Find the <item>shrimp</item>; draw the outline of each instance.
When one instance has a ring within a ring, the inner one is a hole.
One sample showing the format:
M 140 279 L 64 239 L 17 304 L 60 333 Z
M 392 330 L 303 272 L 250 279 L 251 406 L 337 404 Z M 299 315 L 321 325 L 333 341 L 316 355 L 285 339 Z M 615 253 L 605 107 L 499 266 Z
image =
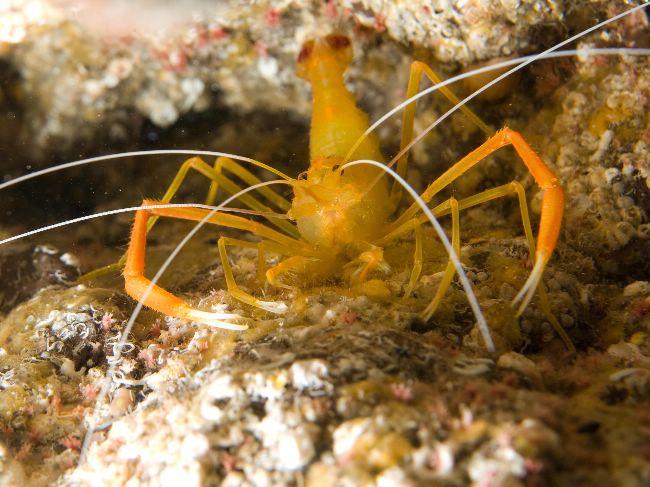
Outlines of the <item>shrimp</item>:
M 536 289 L 541 289 L 542 306 L 547 316 L 552 317 L 540 281 L 556 245 L 563 216 L 564 194 L 557 177 L 519 133 L 506 127 L 495 133 L 466 107 L 465 112 L 490 138 L 451 167 L 429 185 L 418 199 L 428 205 L 439 192 L 498 149 L 511 144 L 544 193 L 539 230 L 535 246 L 523 185 L 516 181 L 458 200 L 452 197 L 422 214 L 423 206 L 416 201 L 396 216 L 404 196 L 398 180 L 391 185 L 385 174 L 389 172 L 402 181 L 408 167 L 408 148 L 413 139 L 415 105 L 409 105 L 403 115 L 401 150 L 395 173 L 387 167 L 375 135 L 369 133 L 369 118 L 357 105 L 344 83 L 344 74 L 352 58 L 351 44 L 346 36 L 334 34 L 305 43 L 297 59 L 297 74 L 309 82 L 312 89 L 312 115 L 310 133 L 310 165 L 305 174 L 293 179 L 269 166 L 255 163 L 280 177 L 294 191 L 291 202 L 269 187 L 260 187 L 258 196 L 242 195 L 240 200 L 253 211 L 265 217 L 268 222 L 262 223 L 236 215 L 199 208 L 166 208 L 189 170 L 194 169 L 212 181 L 205 204 L 212 205 L 220 188 L 233 195 L 242 189 L 225 174 L 231 173 L 252 186 L 261 181 L 242 165 L 227 157 L 218 157 L 213 167 L 197 157 L 186 160 L 161 201 L 145 200 L 136 214 L 123 270 L 126 293 L 145 306 L 167 315 L 227 329 L 243 329 L 246 325 L 236 325 L 230 320 L 236 316 L 200 310 L 155 284 L 144 275 L 147 232 L 160 216 L 208 223 L 249 232 L 260 239 L 256 242 L 221 236 L 217 243 L 229 295 L 243 303 L 278 315 L 289 310 L 284 302 L 263 300 L 241 289 L 236 282 L 228 254 L 229 247 L 254 248 L 258 253 L 258 273 L 264 281 L 276 288 L 295 289 L 289 277 L 296 276 L 318 283 L 332 278 L 345 281 L 354 292 L 362 294 L 385 286 L 375 275 L 388 269 L 383 250 L 397 239 L 411 233 L 415 235 L 415 254 L 405 295 L 410 295 L 419 279 L 423 262 L 423 226 L 430 212 L 437 217 L 451 214 L 453 251 L 435 297 L 420 314 L 425 321 L 434 314 L 457 272 L 463 273 L 456 255 L 460 252 L 459 212 L 486 202 L 511 195 L 517 196 L 525 232 L 535 263 L 528 280 L 513 302 L 519 316 L 528 305 Z M 438 76 L 426 65 L 417 61 L 412 64 L 407 93 L 409 98 L 417 93 L 422 75 L 438 83 Z M 283 257 L 277 265 L 265 270 L 265 255 L 268 251 Z M 571 350 L 574 346 L 553 317 L 556 330 Z M 491 338 L 484 333 L 487 348 L 493 349 Z M 453 93 L 447 90 L 444 95 L 456 103 Z M 348 162 L 352 153 L 358 160 Z

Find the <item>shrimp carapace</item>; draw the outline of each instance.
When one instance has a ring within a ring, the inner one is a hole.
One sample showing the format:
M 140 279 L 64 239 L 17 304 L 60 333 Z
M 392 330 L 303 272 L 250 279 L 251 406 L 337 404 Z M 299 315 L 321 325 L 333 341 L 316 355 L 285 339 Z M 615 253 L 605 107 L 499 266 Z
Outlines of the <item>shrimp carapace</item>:
M 331 248 L 363 241 L 371 241 L 379 237 L 394 209 L 390 202 L 387 180 L 383 178 L 368 191 L 368 183 L 383 173 L 379 168 L 358 165 L 345 171 L 337 171 L 350 149 L 369 127 L 369 117 L 357 107 L 356 101 L 344 84 L 344 74 L 353 57 L 349 38 L 332 33 L 324 38 L 308 41 L 303 47 L 298 57 L 297 66 L 298 74 L 310 83 L 312 90 L 312 121 L 310 131 L 310 165 L 305 180 L 296 181 L 294 188 L 294 198 L 289 216 L 295 220 L 301 235 L 315 245 Z M 384 161 L 375 134 L 365 139 L 355 153 L 360 158 Z
M 323 158 L 330 160 L 338 159 L 342 160 L 350 149 L 369 127 L 369 116 L 357 107 L 356 100 L 344 84 L 344 74 L 352 58 L 352 52 L 349 38 L 339 35 L 329 35 L 324 38 L 309 41 L 304 45 L 298 58 L 297 69 L 298 74 L 310 83 L 312 91 L 312 114 L 310 134 L 310 159 L 312 163 Z M 364 141 L 354 154 L 358 158 L 383 161 L 378 142 L 374 134 Z M 377 172 L 377 168 L 372 168 L 372 172 Z

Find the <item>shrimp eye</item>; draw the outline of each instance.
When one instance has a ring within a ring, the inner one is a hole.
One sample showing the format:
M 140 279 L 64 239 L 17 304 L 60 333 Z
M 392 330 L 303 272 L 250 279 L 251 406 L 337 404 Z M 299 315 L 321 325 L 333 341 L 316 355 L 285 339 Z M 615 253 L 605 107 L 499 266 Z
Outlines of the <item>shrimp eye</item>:
M 350 46 L 350 42 L 349 38 L 343 35 L 337 34 L 329 34 L 325 39 L 332 50 L 338 50 L 346 48 Z
M 314 46 L 314 42 L 315 41 L 311 40 L 305 43 L 302 48 L 298 56 L 297 61 L 299 63 L 301 63 L 305 61 L 311 56 Z

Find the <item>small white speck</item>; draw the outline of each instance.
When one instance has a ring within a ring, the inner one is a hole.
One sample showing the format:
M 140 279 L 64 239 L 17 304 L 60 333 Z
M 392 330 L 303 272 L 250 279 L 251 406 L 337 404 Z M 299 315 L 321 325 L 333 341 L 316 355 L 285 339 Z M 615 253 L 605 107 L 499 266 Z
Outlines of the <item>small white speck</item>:
M 75 370 L 74 362 L 70 359 L 67 358 L 63 358 L 60 368 L 61 373 L 68 377 L 72 378 L 77 376 L 77 372 Z
M 260 57 L 258 61 L 258 69 L 261 75 L 266 79 L 271 80 L 276 77 L 279 69 L 277 59 L 269 56 L 270 57 Z
M 35 247 L 34 251 L 38 253 L 44 253 L 50 255 L 54 255 L 58 253 L 58 249 L 55 247 L 51 245 L 40 245 L 36 247 Z
M 607 184 L 611 185 L 614 180 L 620 176 L 620 172 L 617 168 L 611 167 L 604 171 L 604 176 L 607 183 Z
M 60 256 L 60 261 L 65 264 L 69 266 L 75 267 L 79 267 L 80 264 L 78 259 L 74 254 L 66 252 Z

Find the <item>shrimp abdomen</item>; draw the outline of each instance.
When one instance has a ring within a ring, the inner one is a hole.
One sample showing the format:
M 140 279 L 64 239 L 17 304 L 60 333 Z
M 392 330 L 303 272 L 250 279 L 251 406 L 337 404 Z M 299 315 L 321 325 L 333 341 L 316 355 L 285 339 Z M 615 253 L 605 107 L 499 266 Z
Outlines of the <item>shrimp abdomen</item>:
M 352 56 L 349 38 L 341 35 L 330 35 L 322 39 L 306 42 L 298 58 L 298 74 L 309 81 L 312 87 L 313 105 L 310 135 L 310 162 L 326 159 L 333 160 L 343 160 L 351 148 L 370 126 L 367 114 L 357 107 L 355 99 L 345 85 L 343 76 Z M 384 162 L 377 139 L 372 135 L 365 138 L 353 155 L 358 159 L 372 159 Z

